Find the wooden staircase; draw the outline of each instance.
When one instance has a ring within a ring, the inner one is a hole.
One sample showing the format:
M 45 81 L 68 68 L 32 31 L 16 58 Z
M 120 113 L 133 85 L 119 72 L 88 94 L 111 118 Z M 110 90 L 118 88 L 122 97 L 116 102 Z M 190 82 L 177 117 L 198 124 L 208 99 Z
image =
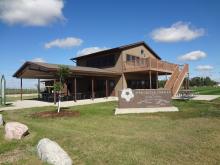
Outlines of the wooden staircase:
M 176 67 L 170 78 L 166 83 L 165 85 L 165 89 L 170 89 L 173 97 L 174 96 L 178 93 L 178 92 L 185 78 L 189 71 L 189 66 L 190 65 L 186 64 L 182 67 L 184 68 L 179 68 L 181 67 L 177 66 Z

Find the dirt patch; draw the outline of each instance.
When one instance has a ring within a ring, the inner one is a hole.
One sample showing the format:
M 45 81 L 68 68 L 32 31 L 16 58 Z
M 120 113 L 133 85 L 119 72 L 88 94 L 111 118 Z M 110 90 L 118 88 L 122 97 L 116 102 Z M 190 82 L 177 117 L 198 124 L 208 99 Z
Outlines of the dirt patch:
M 12 163 L 24 158 L 25 156 L 25 151 L 23 150 L 16 149 L 12 151 L 10 151 L 8 152 L 0 155 L 0 164 L 5 163 Z
M 34 117 L 48 118 L 52 117 L 50 118 L 61 117 L 76 117 L 80 116 L 80 112 L 78 111 L 70 111 L 62 110 L 58 113 L 57 111 L 51 111 L 37 112 L 32 115 Z

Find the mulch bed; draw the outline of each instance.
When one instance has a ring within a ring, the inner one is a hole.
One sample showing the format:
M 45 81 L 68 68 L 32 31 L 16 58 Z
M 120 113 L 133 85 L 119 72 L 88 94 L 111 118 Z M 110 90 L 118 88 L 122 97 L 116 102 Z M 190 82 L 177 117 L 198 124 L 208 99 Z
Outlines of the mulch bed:
M 78 111 L 70 111 L 62 110 L 58 113 L 57 111 L 49 111 L 37 112 L 32 115 L 34 117 L 48 118 L 52 117 L 50 118 L 59 117 L 76 117 L 80 116 L 80 112 Z

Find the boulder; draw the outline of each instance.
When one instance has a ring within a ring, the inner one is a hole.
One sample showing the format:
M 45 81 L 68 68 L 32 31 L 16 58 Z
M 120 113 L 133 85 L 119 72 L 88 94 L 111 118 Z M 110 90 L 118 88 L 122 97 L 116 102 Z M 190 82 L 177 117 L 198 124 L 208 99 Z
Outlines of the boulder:
M 4 122 L 2 114 L 0 114 L 0 126 L 5 124 L 4 123 Z
M 51 140 L 47 138 L 42 138 L 38 143 L 37 148 L 37 152 L 40 159 L 50 164 L 55 165 L 72 165 L 72 161 L 71 159 L 68 155 L 56 142 L 52 141 Z
M 5 129 L 5 138 L 8 139 L 20 139 L 26 135 L 28 134 L 28 127 L 25 125 L 21 123 L 17 122 L 8 122 L 7 124 L 6 122 Z

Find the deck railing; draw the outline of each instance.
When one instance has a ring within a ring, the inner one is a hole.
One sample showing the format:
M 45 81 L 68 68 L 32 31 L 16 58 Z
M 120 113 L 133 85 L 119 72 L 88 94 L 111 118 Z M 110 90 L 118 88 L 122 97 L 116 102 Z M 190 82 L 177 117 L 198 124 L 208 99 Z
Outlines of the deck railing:
M 185 77 L 189 71 L 189 65 L 187 64 L 185 64 L 178 77 L 176 80 L 172 89 L 172 94 L 175 96 L 178 92 L 180 88 L 183 81 L 184 81 Z
M 150 70 L 159 71 L 164 72 L 173 73 L 177 65 L 178 64 L 173 64 L 168 62 L 155 59 L 150 58 L 146 58 L 146 59 L 143 58 L 141 59 L 129 61 L 124 62 L 124 66 L 123 68 L 125 72 L 141 71 Z

